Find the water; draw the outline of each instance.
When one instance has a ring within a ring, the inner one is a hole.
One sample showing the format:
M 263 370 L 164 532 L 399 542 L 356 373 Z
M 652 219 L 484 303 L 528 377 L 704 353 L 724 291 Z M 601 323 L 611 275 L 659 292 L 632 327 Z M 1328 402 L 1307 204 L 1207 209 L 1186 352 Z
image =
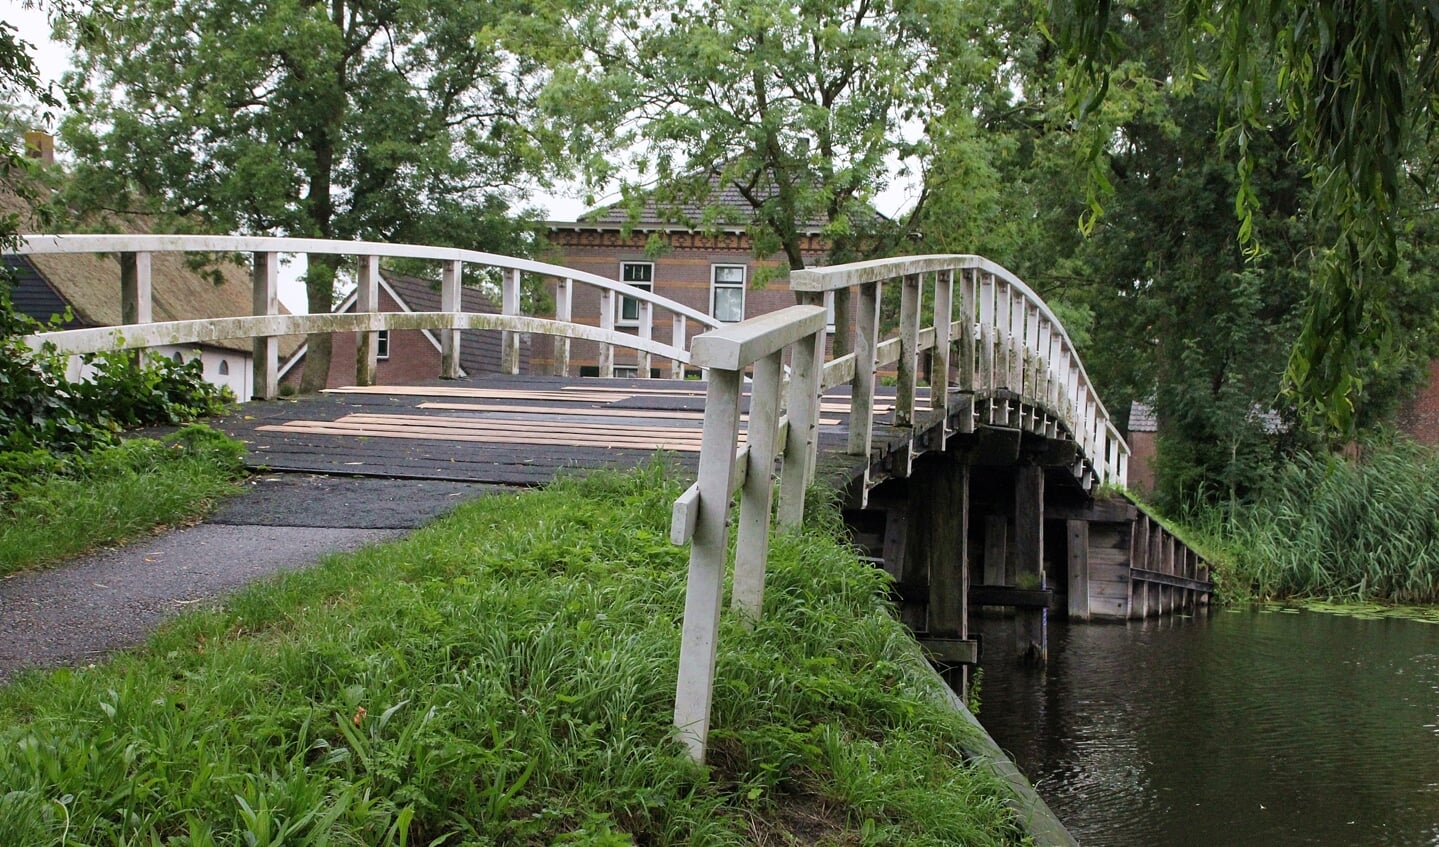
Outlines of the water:
M 1439 847 L 1439 624 L 1245 608 L 1193 618 L 1125 625 L 1050 623 L 1050 665 L 1044 670 L 1024 671 L 1001 648 L 1013 642 L 1009 620 L 977 619 L 985 640 L 980 719 L 1085 847 L 1163 845 L 1418 845 Z

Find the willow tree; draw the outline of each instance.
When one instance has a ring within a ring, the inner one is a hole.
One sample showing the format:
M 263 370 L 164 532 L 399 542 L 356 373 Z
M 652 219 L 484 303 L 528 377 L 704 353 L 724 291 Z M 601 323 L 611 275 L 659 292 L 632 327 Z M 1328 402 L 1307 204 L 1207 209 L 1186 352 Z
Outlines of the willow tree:
M 1192 72 L 1218 80 L 1227 96 L 1221 138 L 1238 152 L 1236 207 L 1240 238 L 1254 254 L 1264 249 L 1253 228 L 1259 201 L 1255 191 L 1256 139 L 1285 123 L 1313 186 L 1312 215 L 1327 225 L 1301 333 L 1289 359 L 1287 378 L 1304 411 L 1343 433 L 1351 429 L 1364 359 L 1385 354 L 1394 341 L 1392 312 L 1387 306 L 1416 207 L 1405 198 L 1408 182 L 1429 189 L 1433 157 L 1426 147 L 1435 130 L 1439 104 L 1439 7 L 1423 0 L 1374 3 L 1361 0 L 1318 0 L 1298 4 L 1282 0 L 1186 0 L 1179 10 L 1190 31 L 1183 37 L 1212 40 L 1218 57 L 1209 67 L 1196 63 Z M 1050 20 L 1054 33 L 1073 61 L 1075 104 L 1083 114 L 1105 95 L 1109 71 L 1122 48 L 1110 29 L 1119 10 L 1108 0 L 1050 0 Z
M 563 161 L 530 117 L 533 87 L 543 70 L 540 63 L 506 47 L 505 35 L 525 13 L 524 3 L 491 0 L 100 0 L 68 22 L 76 50 L 76 70 L 66 77 L 74 110 L 61 129 L 78 160 L 77 182 L 91 206 L 166 215 L 171 225 L 325 238 L 425 239 L 458 246 L 506 249 L 495 241 L 513 232 L 505 221 L 512 189 L 552 174 Z M 305 282 L 311 312 L 331 310 L 338 258 L 312 255 Z M 329 335 L 310 337 L 302 388 L 322 388 L 330 359 Z
M 749 225 L 758 253 L 782 252 L 791 268 L 804 268 L 802 241 L 807 227 L 820 224 L 839 256 L 852 256 L 878 222 L 868 202 L 884 185 L 896 160 L 920 163 L 927 159 L 927 127 L 942 105 L 937 95 L 947 74 L 958 66 L 944 45 L 962 19 L 959 3 L 948 0 L 835 0 L 799 3 L 770 0 L 720 0 L 698 6 L 679 0 L 611 0 L 592 11 L 603 20 L 576 27 L 589 49 L 556 100 L 568 110 L 578 101 L 593 104 L 588 120 L 613 123 L 612 148 L 627 152 L 649 199 L 690 214 L 685 222 L 701 228 L 723 222 Z M 737 193 L 753 214 L 742 221 L 718 221 L 729 209 L 711 201 L 716 189 Z M 597 179 L 612 175 L 601 161 Z

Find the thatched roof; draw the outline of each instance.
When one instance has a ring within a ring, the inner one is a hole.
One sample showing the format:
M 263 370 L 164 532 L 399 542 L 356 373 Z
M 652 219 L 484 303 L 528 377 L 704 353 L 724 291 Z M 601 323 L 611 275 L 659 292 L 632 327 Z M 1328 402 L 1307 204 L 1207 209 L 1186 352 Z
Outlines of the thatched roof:
M 241 316 L 252 314 L 252 285 L 248 256 L 239 261 L 223 256 L 198 257 L 174 253 L 157 253 L 152 256 L 152 314 L 155 321 L 189 320 Z M 110 326 L 121 324 L 120 287 L 120 264 L 113 254 L 33 254 L 22 257 L 38 276 L 73 311 L 77 325 L 87 327 Z M 4 180 L 0 180 L 0 214 L 15 213 L 21 216 L 20 233 L 37 233 L 37 222 L 29 206 Z M 85 230 L 147 235 L 152 230 L 147 222 L 130 217 L 111 215 L 102 222 L 87 222 Z M 218 346 L 247 353 L 252 347 L 250 339 L 233 339 L 214 343 Z M 286 357 L 299 346 L 302 336 L 282 337 L 279 354 Z M 207 260 L 201 265 L 193 264 L 199 257 Z M 49 227 L 51 233 L 63 230 Z

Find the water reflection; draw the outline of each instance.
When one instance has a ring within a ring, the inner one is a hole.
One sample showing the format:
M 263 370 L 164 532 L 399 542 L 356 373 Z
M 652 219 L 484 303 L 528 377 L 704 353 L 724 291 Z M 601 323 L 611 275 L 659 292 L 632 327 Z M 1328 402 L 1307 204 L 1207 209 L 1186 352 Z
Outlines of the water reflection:
M 1439 626 L 1400 620 L 1359 620 L 1342 616 L 1243 609 L 1196 618 L 1123 625 L 1051 626 L 1051 665 L 1042 671 L 1025 671 L 993 647 L 1014 644 L 1009 620 L 980 619 L 986 649 L 980 718 L 1085 845 L 1439 845 Z

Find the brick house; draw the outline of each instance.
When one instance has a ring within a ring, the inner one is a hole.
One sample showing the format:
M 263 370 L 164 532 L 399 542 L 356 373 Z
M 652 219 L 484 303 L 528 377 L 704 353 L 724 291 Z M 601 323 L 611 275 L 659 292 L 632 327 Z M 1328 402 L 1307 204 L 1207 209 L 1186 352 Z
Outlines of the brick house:
M 376 384 L 403 384 L 436 379 L 441 374 L 441 342 L 438 334 L 427 330 L 399 330 L 379 332 Z M 426 279 L 398 274 L 381 269 L 379 287 L 380 312 L 442 312 L 438 283 Z M 465 330 L 460 333 L 460 364 L 462 377 L 498 372 L 501 347 L 500 332 Z M 355 384 L 357 345 L 357 333 L 335 333 L 326 387 L 336 388 Z M 494 315 L 500 311 L 483 292 L 468 287 L 461 290 L 461 311 Z M 307 346 L 302 344 L 296 352 L 282 363 L 280 377 L 282 385 L 298 385 Z M 358 295 L 352 293 L 334 309 L 338 313 L 354 312 Z M 526 371 L 529 356 L 529 339 L 521 335 L 521 370 Z
M 675 221 L 703 220 L 705 206 L 698 204 L 669 209 L 648 201 L 635 216 L 620 204 L 585 213 L 575 222 L 546 221 L 551 251 L 542 258 L 553 263 L 618 280 L 647 289 L 726 322 L 735 322 L 794 304 L 795 300 L 787 285 L 787 264 L 782 255 L 760 258 L 753 256 L 753 243 L 745 225 L 754 212 L 736 189 L 716 186 L 709 205 L 731 210 L 729 221 L 701 229 Z M 600 293 L 591 286 L 575 286 L 571 314 L 577 323 L 600 326 Z M 823 264 L 829 245 L 820 234 L 822 223 L 813 221 L 804 233 L 803 256 L 807 265 Z M 571 371 L 587 376 L 597 374 L 598 346 L 588 342 L 574 342 L 571 352 Z M 622 331 L 638 332 L 639 304 L 630 298 L 616 300 L 615 327 Z M 618 350 L 615 363 L 617 375 L 633 375 L 635 360 L 633 352 Z M 546 368 L 551 360 L 549 339 L 536 339 L 535 355 L 538 366 Z M 655 338 L 666 342 L 670 340 L 669 316 L 656 314 Z M 686 327 L 689 338 L 705 330 L 691 321 Z

